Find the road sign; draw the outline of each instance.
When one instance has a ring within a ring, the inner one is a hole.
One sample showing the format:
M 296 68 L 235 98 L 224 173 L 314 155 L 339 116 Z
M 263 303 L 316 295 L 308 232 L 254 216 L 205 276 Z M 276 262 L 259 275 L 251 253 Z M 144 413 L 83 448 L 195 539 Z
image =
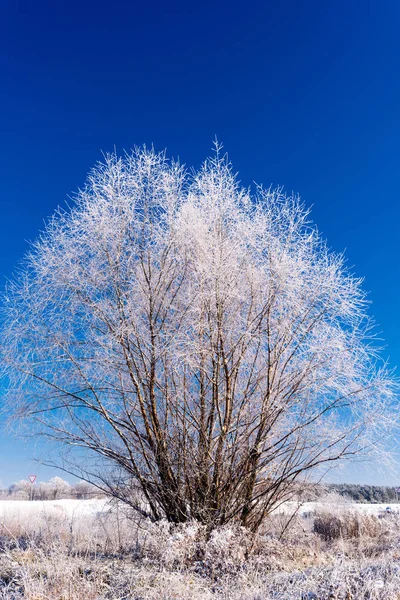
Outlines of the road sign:
M 29 479 L 31 484 L 33 484 L 36 480 L 37 476 L 35 475 L 29 475 L 28 477 Z

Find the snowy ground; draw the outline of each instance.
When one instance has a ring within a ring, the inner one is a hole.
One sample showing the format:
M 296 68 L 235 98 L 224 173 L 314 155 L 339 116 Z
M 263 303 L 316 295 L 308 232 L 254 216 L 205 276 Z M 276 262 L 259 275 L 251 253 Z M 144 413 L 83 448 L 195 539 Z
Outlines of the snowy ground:
M 379 504 L 357 503 L 349 501 L 345 501 L 342 503 L 336 502 L 332 503 L 326 502 L 306 502 L 301 504 L 294 502 L 288 502 L 278 508 L 276 512 L 286 514 L 291 513 L 297 509 L 298 509 L 298 514 L 304 515 L 325 509 L 345 510 L 358 511 L 369 514 L 378 515 L 383 512 L 389 511 L 395 513 L 400 513 L 400 504 Z
M 78 516 L 94 516 L 99 513 L 106 511 L 110 508 L 110 502 L 106 499 L 77 500 L 73 499 L 61 499 L 63 500 L 46 501 L 0 500 L 0 522 L 8 518 L 22 516 L 26 517 L 46 514 L 51 515 L 64 515 L 69 517 Z M 377 515 L 388 510 L 394 513 L 400 513 L 400 504 L 361 504 L 345 501 L 343 503 L 315 502 L 306 502 L 301 504 L 294 502 L 288 502 L 277 509 L 277 513 L 290 514 L 297 510 L 298 514 L 305 515 L 325 509 L 348 510 Z
M 28 517 L 32 517 L 45 514 L 48 515 L 56 515 L 72 517 L 76 515 L 83 516 L 91 516 L 108 509 L 109 501 L 105 499 L 75 500 L 76 499 L 61 499 L 63 500 L 45 501 L 3 500 L 0 501 L 0 521 L 4 521 L 8 518 L 21 516 Z

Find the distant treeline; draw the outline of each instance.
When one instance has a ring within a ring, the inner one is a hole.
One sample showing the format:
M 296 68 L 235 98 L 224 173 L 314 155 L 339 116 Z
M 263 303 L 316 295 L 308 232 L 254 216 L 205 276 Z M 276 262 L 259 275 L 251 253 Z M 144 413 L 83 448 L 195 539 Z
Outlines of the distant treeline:
M 342 496 L 347 497 L 359 503 L 394 503 L 398 502 L 400 494 L 396 493 L 396 487 L 352 484 L 326 484 L 321 487 L 321 493 L 328 491 L 329 492 L 336 492 Z
M 72 484 L 57 476 L 46 482 L 36 482 L 32 485 L 28 480 L 21 480 L 14 483 L 6 489 L 0 489 L 0 499 L 5 500 L 47 500 L 70 499 L 74 498 L 79 499 L 90 499 L 101 495 L 96 487 L 85 481 L 78 481 Z
M 54 477 L 46 482 L 37 482 L 32 487 L 28 480 L 21 480 L 14 483 L 6 489 L 0 489 L 0 499 L 19 500 L 50 500 L 74 498 L 79 499 L 86 499 L 98 497 L 102 495 L 98 488 L 85 481 L 78 481 L 72 484 L 59 477 Z M 308 483 L 299 485 L 298 494 L 298 499 L 302 501 L 318 501 L 331 494 L 337 494 L 358 503 L 372 503 L 387 504 L 400 502 L 400 494 L 396 493 L 396 487 L 339 483 L 323 484 Z

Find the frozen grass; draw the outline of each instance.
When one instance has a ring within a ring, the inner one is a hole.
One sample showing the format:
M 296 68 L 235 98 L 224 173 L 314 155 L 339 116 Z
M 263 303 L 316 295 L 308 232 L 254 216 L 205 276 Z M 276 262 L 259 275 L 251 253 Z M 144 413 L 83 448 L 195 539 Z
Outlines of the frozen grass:
M 120 507 L 110 505 L 102 501 L 61 501 L 38 503 L 8 502 L 8 507 L 0 506 L 0 599 L 5 600 L 299 600 L 359 600 L 400 600 L 400 516 L 396 513 L 367 514 L 351 504 L 340 506 L 332 499 L 300 514 L 291 520 L 289 510 L 277 513 L 267 521 L 263 530 L 256 537 L 241 528 L 223 528 L 214 532 L 208 540 L 204 528 L 195 523 L 174 527 L 166 523 L 153 524 L 132 518 Z

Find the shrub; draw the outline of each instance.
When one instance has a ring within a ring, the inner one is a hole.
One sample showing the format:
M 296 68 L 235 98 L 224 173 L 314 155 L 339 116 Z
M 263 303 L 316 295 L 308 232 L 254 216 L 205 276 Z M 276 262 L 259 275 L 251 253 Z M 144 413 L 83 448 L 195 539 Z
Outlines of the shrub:
M 316 514 L 314 520 L 314 532 L 321 536 L 324 540 L 329 541 L 335 540 L 340 538 L 349 539 L 353 539 L 360 538 L 365 536 L 370 537 L 377 537 L 382 529 L 378 518 L 372 515 L 364 515 L 359 513 L 345 510 L 341 512 L 337 511 L 333 513 L 326 511 L 322 511 Z

